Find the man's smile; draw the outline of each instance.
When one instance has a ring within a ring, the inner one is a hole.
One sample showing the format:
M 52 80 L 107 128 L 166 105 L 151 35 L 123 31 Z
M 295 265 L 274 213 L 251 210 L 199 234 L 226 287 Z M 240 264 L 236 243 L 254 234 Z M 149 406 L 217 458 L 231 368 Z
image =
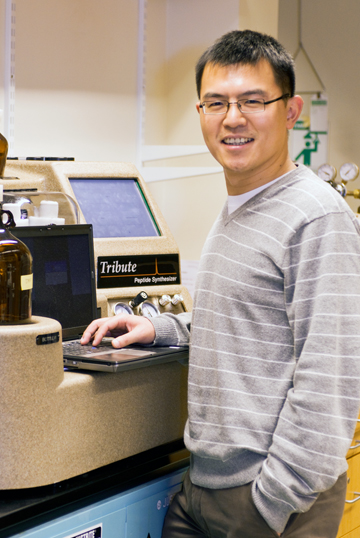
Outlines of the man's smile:
M 224 138 L 222 141 L 225 145 L 238 146 L 244 145 L 254 140 L 253 138 L 235 137 L 226 137 L 228 138 Z

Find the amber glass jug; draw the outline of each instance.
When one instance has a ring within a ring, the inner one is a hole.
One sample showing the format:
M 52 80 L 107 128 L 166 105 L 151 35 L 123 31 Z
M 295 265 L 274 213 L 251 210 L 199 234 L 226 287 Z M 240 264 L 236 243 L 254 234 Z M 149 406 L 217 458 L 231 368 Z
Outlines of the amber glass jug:
M 0 204 L 0 325 L 9 324 L 16 324 L 28 320 L 31 316 L 31 294 L 33 285 L 32 264 L 32 259 L 31 254 L 27 246 L 16 238 L 8 229 L 15 225 L 13 218 L 12 213 L 1 209 L 1 202 Z M 4 224 L 5 214 L 8 218 Z
M 5 137 L 0 133 L 0 177 L 3 177 L 5 168 L 8 150 L 8 143 Z

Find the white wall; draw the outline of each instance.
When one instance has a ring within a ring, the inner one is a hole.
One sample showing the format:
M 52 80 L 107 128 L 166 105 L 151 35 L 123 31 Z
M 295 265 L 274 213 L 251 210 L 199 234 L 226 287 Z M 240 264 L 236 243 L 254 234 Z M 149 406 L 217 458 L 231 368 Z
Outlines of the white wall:
M 136 140 L 136 99 L 137 49 L 137 2 L 124 0 L 16 0 L 15 74 L 16 84 L 15 107 L 15 142 L 14 153 L 18 156 L 73 156 L 78 160 L 121 160 L 134 161 Z M 2 23 L 4 20 L 4 0 L 2 0 Z

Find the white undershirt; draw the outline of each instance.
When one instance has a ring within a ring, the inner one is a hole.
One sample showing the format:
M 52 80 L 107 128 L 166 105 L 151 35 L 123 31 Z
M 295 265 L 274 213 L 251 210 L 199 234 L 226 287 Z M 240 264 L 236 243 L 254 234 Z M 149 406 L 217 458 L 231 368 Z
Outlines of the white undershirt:
M 257 194 L 283 177 L 284 176 L 280 176 L 280 177 L 255 189 L 239 195 L 228 195 L 228 213 L 229 215 L 249 200 L 249 199 Z

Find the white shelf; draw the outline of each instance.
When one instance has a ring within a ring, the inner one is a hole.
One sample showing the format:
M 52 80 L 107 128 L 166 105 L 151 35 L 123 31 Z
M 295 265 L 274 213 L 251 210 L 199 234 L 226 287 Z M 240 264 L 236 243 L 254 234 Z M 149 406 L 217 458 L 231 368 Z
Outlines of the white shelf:
M 168 158 L 185 156 L 190 155 L 203 154 L 210 153 L 206 145 L 144 145 L 141 149 L 142 162 L 146 162 L 150 161 Z
M 141 175 L 146 182 L 151 182 L 168 180 L 175 179 L 220 173 L 223 171 L 222 167 L 211 166 L 213 167 L 141 167 L 139 171 Z

